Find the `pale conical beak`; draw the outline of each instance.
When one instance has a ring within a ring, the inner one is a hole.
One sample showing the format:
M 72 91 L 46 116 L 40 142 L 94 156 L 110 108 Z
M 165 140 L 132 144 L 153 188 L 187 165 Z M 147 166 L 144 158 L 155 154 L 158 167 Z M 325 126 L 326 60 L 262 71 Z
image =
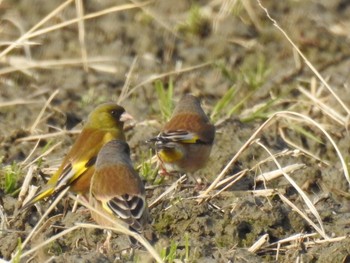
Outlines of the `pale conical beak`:
M 133 117 L 133 116 L 126 112 L 124 112 L 120 117 L 120 121 L 123 122 L 134 120 L 135 120 Z

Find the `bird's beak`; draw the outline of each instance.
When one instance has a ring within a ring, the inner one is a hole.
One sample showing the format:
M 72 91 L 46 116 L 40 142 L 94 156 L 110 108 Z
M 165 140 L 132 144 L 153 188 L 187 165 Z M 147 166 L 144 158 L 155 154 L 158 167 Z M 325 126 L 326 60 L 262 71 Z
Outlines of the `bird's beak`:
M 134 121 L 135 119 L 134 120 L 133 116 L 126 112 L 125 112 L 120 116 L 120 120 L 121 122 L 132 121 L 130 120 Z

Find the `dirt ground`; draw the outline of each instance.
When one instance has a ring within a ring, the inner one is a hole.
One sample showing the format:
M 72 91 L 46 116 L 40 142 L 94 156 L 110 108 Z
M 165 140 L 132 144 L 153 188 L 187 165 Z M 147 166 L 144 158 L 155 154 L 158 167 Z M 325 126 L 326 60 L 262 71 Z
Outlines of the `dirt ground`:
M 201 98 L 203 107 L 217 127 L 216 140 L 207 166 L 191 176 L 201 180 L 200 185 L 190 179 L 175 188 L 151 208 L 152 224 L 155 235 L 152 246 L 168 262 L 350 262 L 350 224 L 349 183 L 345 176 L 349 158 L 350 52 L 349 45 L 350 1 L 261 1 L 271 16 L 286 33 L 287 37 L 270 20 L 258 2 L 253 0 L 193 1 L 150 1 L 142 3 L 135 1 L 69 1 L 59 10 L 62 1 L 46 1 L 2 0 L 0 4 L 0 158 L 1 162 L 0 223 L 0 259 L 10 260 L 37 222 L 49 204 L 43 201 L 25 214 L 16 215 L 19 191 L 26 175 L 32 171 L 34 175 L 31 184 L 41 186 L 46 182 L 41 174 L 52 174 L 73 142 L 82 123 L 93 108 L 106 101 L 119 101 L 138 121 L 126 133 L 136 167 L 150 156 L 150 146 L 144 141 L 157 134 L 164 121 L 160 109 L 156 83 L 162 83 L 166 92 L 173 83 L 175 103 L 184 93 L 192 93 Z M 144 249 L 139 249 L 130 254 L 127 236 L 114 234 L 109 252 L 98 250 L 107 236 L 102 230 L 77 228 L 16 262 L 146 262 L 150 257 Z M 72 213 L 73 200 L 65 196 L 30 243 L 22 248 L 22 253 L 79 222 L 93 223 L 88 210 L 82 206 Z M 197 197 L 206 190 L 233 157 L 270 116 L 284 110 L 307 116 L 302 119 L 295 114 L 281 113 L 272 118 L 243 150 L 221 178 L 229 180 L 208 193 L 213 196 L 226 186 L 225 190 L 198 205 Z M 147 174 L 140 170 L 146 181 L 148 203 L 152 202 L 169 188 L 179 177 L 167 178 L 161 182 L 151 175 L 155 167 Z M 56 13 L 32 32 L 39 32 L 10 50 L 5 49 L 56 9 Z M 329 85 L 329 89 L 293 48 L 286 37 L 290 38 Z M 83 3 L 83 14 L 98 14 L 77 23 L 79 3 Z M 268 175 L 273 170 L 281 175 L 270 181 L 259 180 L 259 175 Z M 39 31 L 68 21 L 72 22 L 49 31 Z M 228 185 L 239 171 L 244 173 L 234 184 Z M 280 174 L 277 164 L 286 168 L 286 177 Z M 255 249 L 251 248 L 263 236 L 266 240 Z M 6 178 L 10 175 L 16 179 L 11 185 Z M 122 95 L 123 87 L 129 87 L 130 93 Z M 107 8 L 122 6 L 120 11 Z

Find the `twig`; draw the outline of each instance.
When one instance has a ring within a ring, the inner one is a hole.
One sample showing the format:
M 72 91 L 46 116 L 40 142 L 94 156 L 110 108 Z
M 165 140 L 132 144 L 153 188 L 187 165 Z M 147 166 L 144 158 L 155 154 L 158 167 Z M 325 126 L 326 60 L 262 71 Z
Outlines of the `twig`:
M 46 102 L 44 106 L 37 117 L 35 121 L 30 129 L 30 133 L 32 134 L 36 128 L 36 127 L 40 121 L 40 120 L 42 117 L 46 109 L 51 102 L 54 97 L 58 94 L 59 90 L 55 90 L 51 95 Z
M 84 14 L 83 4 L 82 0 L 75 0 L 76 9 L 78 22 L 79 43 L 80 45 L 81 53 L 83 64 L 84 69 L 87 73 L 88 70 L 87 57 L 87 52 L 85 39 L 85 35 L 84 18 L 83 20 Z
M 273 160 L 278 168 L 291 185 L 296 189 L 299 194 L 303 199 L 305 203 L 317 220 L 320 226 L 319 228 L 316 224 L 315 224 L 298 208 L 291 202 L 281 194 L 279 192 L 278 194 L 283 201 L 285 202 L 301 215 L 301 216 L 311 224 L 320 235 L 326 239 L 328 239 L 329 238 L 325 232 L 322 220 L 317 210 L 308 197 L 302 190 L 288 174 L 284 172 L 278 161 L 274 158 L 273 154 L 267 149 L 267 147 L 258 141 L 255 142 L 262 147 L 273 159 Z
M 15 48 L 24 41 L 28 39 L 29 39 L 29 35 L 44 24 L 48 21 L 58 13 L 69 5 L 73 0 L 67 0 L 67 1 L 63 3 L 49 14 L 38 23 L 35 25 L 27 32 L 18 39 L 15 41 L 8 47 L 0 53 L 0 58 L 4 56 L 8 53 Z
M 268 18 L 273 24 L 285 37 L 302 58 L 306 64 L 312 71 L 317 77 L 325 86 L 328 90 L 343 108 L 347 113 L 349 115 L 350 115 L 350 111 L 349 109 L 327 83 L 326 81 L 306 57 L 300 50 L 287 34 L 278 24 L 276 20 L 271 17 L 267 9 L 262 4 L 260 0 L 257 0 L 258 4 L 266 14 Z M 346 126 L 346 123 L 343 124 Z
M 186 175 L 183 175 L 175 182 L 169 187 L 168 187 L 164 193 L 163 193 L 150 204 L 149 207 L 150 209 L 154 207 L 156 205 L 167 195 L 173 191 L 178 187 L 178 185 L 182 184 L 186 179 Z

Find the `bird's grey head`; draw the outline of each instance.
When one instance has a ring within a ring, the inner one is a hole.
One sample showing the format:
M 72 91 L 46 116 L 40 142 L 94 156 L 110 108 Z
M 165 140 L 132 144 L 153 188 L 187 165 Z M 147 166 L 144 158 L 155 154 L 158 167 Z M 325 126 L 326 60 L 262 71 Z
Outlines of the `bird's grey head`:
M 102 165 L 108 163 L 112 164 L 115 163 L 120 162 L 124 162 L 131 163 L 130 156 L 130 148 L 128 144 L 124 141 L 120 140 L 112 140 L 105 144 L 101 149 L 97 157 L 96 166 Z
M 206 115 L 201 106 L 201 102 L 200 101 L 197 97 L 191 94 L 185 94 L 180 100 L 174 110 L 172 116 L 174 116 L 177 114 L 185 112 L 191 112 L 196 113 L 206 118 Z

